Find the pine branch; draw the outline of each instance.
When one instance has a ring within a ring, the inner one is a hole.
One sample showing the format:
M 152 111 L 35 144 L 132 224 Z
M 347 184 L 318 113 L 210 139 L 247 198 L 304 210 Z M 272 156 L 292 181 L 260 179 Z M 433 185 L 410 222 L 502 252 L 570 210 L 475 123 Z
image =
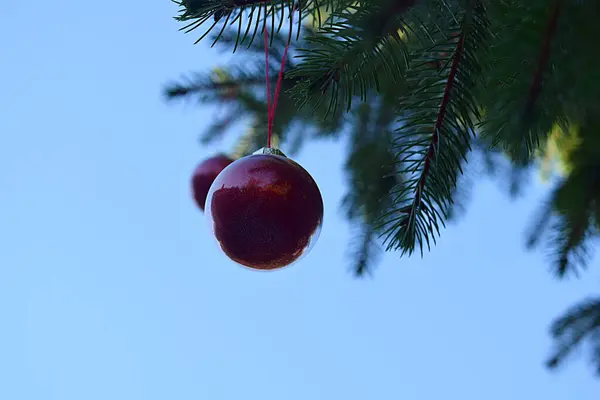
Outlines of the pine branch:
M 222 33 L 230 26 L 237 25 L 237 32 L 236 41 L 233 52 L 237 50 L 239 43 L 246 43 L 249 48 L 254 41 L 256 34 L 261 32 L 267 26 L 271 34 L 271 38 L 281 30 L 285 17 L 285 13 L 291 11 L 293 5 L 300 16 L 297 21 L 297 37 L 299 37 L 302 20 L 306 17 L 319 12 L 322 8 L 334 10 L 342 9 L 351 4 L 351 0 L 307 0 L 296 2 L 287 0 L 171 0 L 180 6 L 179 14 L 175 19 L 188 23 L 181 30 L 188 34 L 207 23 L 211 25 L 207 29 L 195 43 L 199 42 L 216 28 L 218 32 L 213 41 L 213 47 L 221 37 Z M 290 18 L 289 30 L 293 29 Z
M 415 2 L 414 0 L 382 0 L 375 2 L 368 7 L 352 6 L 333 14 L 329 19 L 334 22 L 306 38 L 306 46 L 298 49 L 299 64 L 290 72 L 289 77 L 303 77 L 302 82 L 294 89 L 292 96 L 298 99 L 300 107 L 304 105 L 315 95 L 319 98 L 318 105 L 325 97 L 329 99 L 328 110 L 336 111 L 341 101 L 346 112 L 351 109 L 353 96 L 359 96 L 363 102 L 371 90 L 381 91 L 380 81 L 385 77 L 389 81 L 396 82 L 401 81 L 404 67 L 408 58 L 406 45 L 396 32 L 402 25 L 399 19 Z
M 598 230 L 595 224 L 598 200 L 594 197 L 595 193 L 589 190 L 589 185 L 594 185 L 596 172 L 589 169 L 576 169 L 555 188 L 548 202 L 539 209 L 538 213 L 530 227 L 527 237 L 527 244 L 530 249 L 538 247 L 544 238 L 553 262 L 552 270 L 558 278 L 565 278 L 569 273 L 577 275 L 580 269 L 585 267 L 591 256 L 591 242 L 598 234 Z
M 542 43 L 541 50 L 536 69 L 532 79 L 527 99 L 525 103 L 523 115 L 524 115 L 525 126 L 527 126 L 529 121 L 533 118 L 533 112 L 534 106 L 539 97 L 541 91 L 543 72 L 547 69 L 550 52 L 550 44 L 556 32 L 557 25 L 562 3 L 562 0 L 555 0 Z
M 179 82 L 175 82 L 165 85 L 164 94 L 167 100 L 175 100 L 210 94 L 213 96 L 200 97 L 206 102 L 214 101 L 225 102 L 229 101 L 240 100 L 240 95 L 247 93 L 253 93 L 264 92 L 265 82 L 264 72 L 261 73 L 257 66 L 255 73 L 252 69 L 252 65 L 246 64 L 246 68 L 242 69 L 242 67 L 232 68 L 228 71 L 221 74 L 212 74 L 208 75 L 198 74 L 193 74 L 188 77 L 182 77 Z M 287 88 L 292 87 L 297 84 L 300 78 L 288 78 L 285 73 L 282 82 L 282 87 Z M 275 84 L 277 77 L 276 73 L 271 73 L 269 78 L 273 85 Z
M 164 94 L 168 100 L 185 97 L 205 92 L 210 92 L 233 91 L 234 93 L 242 86 L 247 86 L 265 84 L 264 78 L 250 77 L 246 79 L 235 81 L 205 82 L 199 79 L 193 82 L 186 83 L 173 83 L 165 87 Z M 220 98 L 227 99 L 232 99 L 228 94 Z
M 563 114 L 562 99 L 555 94 L 564 90 L 564 86 L 555 79 L 558 73 L 553 61 L 563 57 L 561 53 L 561 43 L 556 40 L 563 1 L 556 0 L 550 8 L 546 1 L 523 2 L 516 0 L 508 0 L 501 2 L 495 2 L 489 7 L 493 9 L 495 37 L 493 53 L 497 56 L 490 60 L 490 70 L 487 76 L 487 89 L 478 95 L 481 105 L 486 111 L 486 117 L 479 127 L 482 131 L 484 136 L 490 139 L 494 147 L 499 146 L 516 162 L 527 165 L 535 158 L 537 150 L 546 142 L 553 125 Z M 523 19 L 521 15 L 536 15 L 536 18 Z
M 299 63 L 288 60 L 274 129 L 282 142 L 290 139 L 289 131 L 297 133 L 292 142 L 299 145 L 305 137 L 341 135 L 343 126 L 359 126 L 356 112 L 368 101 L 373 113 L 360 138 L 355 137 L 347 168 L 350 186 L 347 203 L 352 205 L 351 222 L 359 228 L 356 272 L 371 267 L 360 254 L 367 254 L 379 240 L 373 240 L 373 232 L 386 237 L 387 248 L 410 254 L 433 243 L 461 195 L 459 181 L 467 153 L 473 143 L 476 123 L 483 120 L 479 143 L 489 144 L 486 161 L 496 167 L 509 158 L 514 168 L 502 179 L 515 188 L 524 184 L 524 179 L 552 127 L 569 122 L 582 124 L 590 110 L 599 104 L 600 61 L 589 45 L 600 33 L 598 2 L 587 1 L 578 3 L 557 0 L 550 5 L 544 0 L 487 2 L 476 0 L 447 1 L 379 0 L 352 2 L 345 0 L 308 0 L 296 4 L 302 17 L 328 7 L 333 10 L 321 28 L 308 33 L 307 40 L 293 42 L 291 52 L 298 54 Z M 265 111 L 264 96 L 264 66 L 262 42 L 252 40 L 265 26 L 270 27 L 272 60 L 282 57 L 279 30 L 289 19 L 285 12 L 292 7 L 291 1 L 184 0 L 181 21 L 189 22 L 189 31 L 202 24 L 212 25 L 212 41 L 231 48 L 248 47 L 243 65 L 230 70 L 225 80 L 199 77 L 168 87 L 169 98 L 197 97 L 200 101 L 225 104 L 236 118 L 249 117 L 255 132 L 246 137 L 243 153 L 256 144 L 253 138 L 260 138 Z M 542 225 L 531 238 L 531 246 L 539 245 L 542 232 L 552 252 L 554 271 L 560 278 L 585 266 L 588 248 L 600 228 L 600 170 L 597 140 L 600 123 L 596 123 L 569 163 L 569 172 L 553 195 Z M 389 125 L 375 133 L 376 117 L 382 115 L 375 100 L 391 94 L 402 129 L 391 134 L 394 145 L 385 152 L 373 143 L 388 142 Z M 389 157 L 397 163 L 385 173 L 393 175 L 399 182 L 384 175 L 372 177 L 373 163 Z M 228 123 L 227 116 L 210 127 L 215 137 L 221 136 Z M 292 102 L 298 100 L 307 107 L 297 108 Z
M 470 162 L 463 161 L 461 168 L 465 173 L 459 176 L 456 185 L 452 191 L 451 200 L 447 216 L 447 222 L 456 222 L 466 214 L 474 182 L 469 173 Z
M 600 298 L 584 300 L 570 309 L 553 323 L 551 329 L 551 334 L 555 342 L 555 349 L 546 364 L 550 369 L 555 369 L 565 363 L 568 357 L 572 354 L 574 350 L 580 347 L 587 341 L 591 345 L 593 357 L 592 360 L 595 364 L 596 372 L 600 376 L 600 337 Z
M 217 101 L 225 102 L 237 101 L 243 93 L 264 91 L 265 83 L 264 44 L 251 44 L 249 55 L 242 63 L 224 68 L 215 68 L 212 73 L 208 74 L 195 73 L 181 78 L 179 82 L 175 82 L 165 85 L 164 94 L 168 100 L 172 100 L 205 95 L 200 98 L 202 103 Z M 287 35 L 276 34 L 273 39 L 274 45 L 269 48 L 269 76 L 271 83 L 275 84 L 283 53 L 281 50 L 287 41 Z M 236 32 L 228 30 L 223 33 L 219 44 L 232 46 L 236 43 Z M 294 86 L 303 78 L 302 76 L 291 78 L 284 74 L 282 85 L 284 91 Z M 287 55 L 284 65 L 284 72 L 293 67 L 290 55 Z M 293 44 L 289 49 L 293 51 Z
M 553 269 L 558 278 L 564 278 L 568 272 L 578 275 L 578 270 L 585 267 L 591 257 L 590 250 L 591 250 L 590 241 L 596 233 L 590 226 L 591 222 L 584 211 L 578 218 L 570 219 L 560 216 L 558 220 L 553 227 L 553 235 L 550 249 L 552 257 L 555 259 Z
M 211 143 L 216 140 L 220 139 L 224 136 L 226 131 L 238 120 L 240 116 L 243 112 L 242 108 L 238 106 L 231 109 L 224 116 L 220 117 L 216 117 L 208 126 L 204 128 L 204 132 L 200 135 L 199 141 L 202 145 L 206 145 Z
M 239 158 L 250 154 L 254 152 L 265 145 L 266 131 L 265 127 L 266 121 L 265 119 L 255 118 L 249 127 L 245 132 L 237 141 L 231 153 L 234 158 Z M 273 146 L 278 147 L 281 137 L 279 129 L 273 129 L 271 142 Z
M 466 158 L 474 132 L 474 117 L 479 116 L 471 94 L 477 83 L 474 78 L 481 68 L 478 63 L 476 50 L 485 48 L 488 35 L 488 24 L 485 11 L 480 1 L 473 1 L 464 13 L 459 30 L 458 41 L 446 41 L 430 49 L 426 53 L 438 53 L 448 51 L 448 46 L 454 46 L 451 65 L 447 69 L 445 79 L 441 80 L 435 71 L 434 75 L 423 68 L 430 60 L 415 58 L 413 70 L 407 76 L 419 82 L 421 87 L 404 100 L 404 112 L 406 116 L 401 119 L 403 125 L 396 143 L 400 166 L 407 177 L 407 184 L 394 194 L 395 214 L 385 233 L 388 250 L 394 249 L 410 255 L 418 245 L 422 256 L 424 245 L 430 248 L 430 238 L 435 243 L 436 237 L 447 218 L 458 174 L 462 173 L 461 164 Z
M 533 220 L 528 229 L 526 236 L 526 245 L 528 249 L 532 249 L 538 246 L 545 233 L 552 224 L 554 215 L 554 210 L 551 198 L 549 201 L 545 201 L 537 210 Z
M 357 279 L 371 274 L 374 267 L 377 263 L 381 254 L 381 247 L 378 241 L 378 234 L 373 225 L 367 224 L 363 224 L 358 228 L 360 229 L 358 234 L 354 236 L 353 242 L 349 248 L 352 249 L 351 254 L 353 260 L 353 264 L 350 269 Z
M 361 104 L 353 112 L 350 138 L 352 149 L 346 164 L 346 168 L 348 180 L 348 192 L 343 200 L 341 208 L 346 211 L 346 216 L 358 231 L 354 236 L 352 246 L 353 272 L 357 277 L 370 273 L 376 263 L 380 250 L 378 220 L 391 205 L 387 199 L 392 189 L 400 184 L 394 166 L 394 156 L 390 150 L 392 132 L 394 121 L 394 107 L 384 98 L 376 98 L 372 96 L 369 102 Z

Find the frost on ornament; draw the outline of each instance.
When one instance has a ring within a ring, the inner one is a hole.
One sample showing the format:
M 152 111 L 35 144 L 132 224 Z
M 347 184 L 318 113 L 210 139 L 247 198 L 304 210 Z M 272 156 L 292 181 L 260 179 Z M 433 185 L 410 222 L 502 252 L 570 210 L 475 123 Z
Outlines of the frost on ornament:
M 196 203 L 201 210 L 204 211 L 206 199 L 211 185 L 217 176 L 230 164 L 235 160 L 225 155 L 221 154 L 205 160 L 198 165 L 194 171 L 191 183 L 193 196 Z
M 246 267 L 261 270 L 271 270 L 281 268 L 296 261 L 308 252 L 318 237 L 323 219 L 323 203 L 321 194 L 314 180 L 306 170 L 276 149 L 264 148 L 251 155 L 236 160 L 216 178 L 210 189 L 206 203 L 206 213 L 213 232 L 221 248 L 230 259 Z

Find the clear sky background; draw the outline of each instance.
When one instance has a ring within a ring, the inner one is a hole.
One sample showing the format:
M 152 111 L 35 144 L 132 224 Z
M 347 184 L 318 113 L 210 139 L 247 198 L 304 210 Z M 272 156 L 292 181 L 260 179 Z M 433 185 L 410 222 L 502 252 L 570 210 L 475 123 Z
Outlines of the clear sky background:
M 523 229 L 545 190 L 536 183 L 525 199 L 511 203 L 496 184 L 485 180 L 476 187 L 467 217 L 445 231 L 439 245 L 423 259 L 400 259 L 397 254 L 387 254 L 373 279 L 355 280 L 347 271 L 346 246 L 350 233 L 337 208 L 345 187 L 341 169 L 345 148 L 337 143 L 310 144 L 297 158 L 321 185 L 327 214 L 321 237 L 311 254 L 291 268 L 273 273 L 256 273 L 234 265 L 220 253 L 189 194 L 189 174 L 197 162 L 221 148 L 199 148 L 195 139 L 209 116 L 208 110 L 165 105 L 160 95 L 163 84 L 185 72 L 210 68 L 219 61 L 216 50 L 191 45 L 196 36 L 177 32 L 176 6 L 167 0 L 86 2 L 62 0 L 48 1 L 3 1 L 0 18 L 0 399 L 7 400 L 322 400 L 340 399 L 467 400 L 598 400 L 600 381 L 594 380 L 586 359 L 576 360 L 560 374 L 549 373 L 542 365 L 551 344 L 546 330 L 553 317 L 575 302 L 599 290 L 598 271 L 594 268 L 579 281 L 556 282 L 548 272 L 543 253 L 528 253 L 523 250 Z

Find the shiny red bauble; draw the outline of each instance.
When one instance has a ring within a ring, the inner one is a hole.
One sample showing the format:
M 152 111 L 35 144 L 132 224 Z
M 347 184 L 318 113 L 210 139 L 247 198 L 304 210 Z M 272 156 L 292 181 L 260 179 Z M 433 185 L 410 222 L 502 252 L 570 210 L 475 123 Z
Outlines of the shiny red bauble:
M 223 171 L 215 180 L 211 186 L 206 204 L 206 212 L 214 234 L 221 248 L 230 259 L 246 267 L 261 270 L 271 270 L 281 268 L 296 261 L 311 248 L 319 234 L 323 218 L 323 203 L 320 191 L 310 174 L 298 164 L 286 157 L 278 150 L 267 148 L 246 157 L 238 159 Z
M 215 179 L 221 172 L 225 168 L 234 161 L 234 160 L 227 156 L 221 154 L 207 159 L 199 164 L 193 172 L 191 183 L 193 196 L 196 203 L 201 210 L 204 211 L 206 199 L 211 185 Z

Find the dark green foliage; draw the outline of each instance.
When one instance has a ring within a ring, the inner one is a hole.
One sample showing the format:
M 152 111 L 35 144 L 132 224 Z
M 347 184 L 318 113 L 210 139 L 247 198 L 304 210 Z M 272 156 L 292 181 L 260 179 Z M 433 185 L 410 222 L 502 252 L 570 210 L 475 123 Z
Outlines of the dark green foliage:
M 499 0 L 304 0 L 293 3 L 288 0 L 184 0 L 178 17 L 187 32 L 206 29 L 197 35 L 232 51 L 244 50 L 233 63 L 210 73 L 196 74 L 166 87 L 167 98 L 195 99 L 203 104 L 216 104 L 226 109 L 224 118 L 216 120 L 201 137 L 203 143 L 220 138 L 233 123 L 245 122 L 249 128 L 234 151 L 239 157 L 265 145 L 266 130 L 265 64 L 262 35 L 265 26 L 269 33 L 269 74 L 273 88 L 286 41 L 291 40 L 273 131 L 276 140 L 289 152 L 298 150 L 305 140 L 329 137 L 348 140 L 349 146 L 345 170 L 349 187 L 341 206 L 356 233 L 350 247 L 357 276 L 371 272 L 382 250 L 397 251 L 402 256 L 431 249 L 449 219 L 463 213 L 468 197 L 464 186 L 483 173 L 498 176 L 513 196 L 521 193 L 550 140 L 567 154 L 560 154 L 570 171 L 556 182 L 547 201 L 533 219 L 527 243 L 532 248 L 543 246 L 548 249 L 553 273 L 559 278 L 583 272 L 600 229 L 600 60 L 593 48 L 600 31 L 600 2 L 593 0 Z M 592 324 L 588 313 L 571 312 L 574 317 L 558 321 L 554 332 L 559 349 L 552 365 L 558 364 L 585 337 L 598 344 L 598 316 Z M 600 372 L 600 349 L 597 345 L 595 359 Z M 474 158 L 483 166 L 482 170 L 473 169 Z M 472 172 L 468 179 L 463 175 L 466 168 Z
M 398 120 L 401 125 L 397 134 L 395 149 L 402 174 L 407 182 L 400 190 L 393 193 L 395 206 L 394 213 L 399 216 L 391 226 L 386 248 L 410 254 L 418 247 L 422 256 L 424 245 L 428 250 L 443 226 L 452 206 L 452 196 L 458 177 L 462 172 L 461 165 L 471 147 L 479 114 L 474 98 L 471 96 L 478 84 L 477 79 L 481 68 L 477 60 L 477 54 L 487 46 L 488 26 L 483 8 L 476 3 L 464 10 L 458 10 L 447 28 L 450 34 L 439 37 L 434 45 L 415 53 L 405 74 L 405 81 L 413 89 L 399 100 L 400 115 Z M 422 66 L 431 60 L 431 55 L 440 55 L 440 69 L 421 71 Z M 449 59 L 444 58 L 441 54 L 450 54 Z
M 584 345 L 586 342 L 590 345 L 591 359 L 595 367 L 597 375 L 600 376 L 600 298 L 585 300 L 570 309 L 563 315 L 554 322 L 551 328 L 551 334 L 556 340 L 555 348 L 551 356 L 547 362 L 548 367 L 552 368 L 556 368 L 563 363 L 568 356 L 577 348 Z
M 387 221 L 393 219 L 393 204 L 390 200 L 389 194 L 396 187 L 401 187 L 403 183 L 395 168 L 394 162 L 395 158 L 392 149 L 393 125 L 395 117 L 393 107 L 390 101 L 386 101 L 385 97 L 378 98 L 371 98 L 369 103 L 363 103 L 354 110 L 356 117 L 355 124 L 351 131 L 351 148 L 346 165 L 346 169 L 348 177 L 348 192 L 342 202 L 347 218 L 358 230 L 354 243 L 351 247 L 356 261 L 354 268 L 356 275 L 360 276 L 370 271 L 377 259 L 377 255 L 380 251 L 380 245 L 378 239 L 382 230 L 379 222 L 386 216 Z
M 217 69 L 211 73 L 194 74 L 167 85 L 165 93 L 168 100 L 195 100 L 202 104 L 217 104 L 228 109 L 223 120 L 219 120 L 207 127 L 201 139 L 201 143 L 207 143 L 220 137 L 223 130 L 234 122 L 242 120 L 250 121 L 250 128 L 243 136 L 242 145 L 235 152 L 237 156 L 247 155 L 266 144 L 267 122 L 266 124 L 267 109 L 265 93 L 265 65 L 263 45 L 262 41 L 254 41 L 245 53 L 245 57 L 237 64 Z M 289 94 L 289 90 L 299 82 L 298 78 L 290 77 L 286 74 L 282 81 L 282 86 L 273 126 L 273 134 L 280 141 L 288 142 L 292 145 L 286 152 L 292 154 L 300 148 L 301 142 L 309 136 L 322 137 L 340 134 L 343 112 L 337 112 L 324 119 L 327 110 L 320 109 L 313 113 L 311 109 L 298 110 L 295 101 Z M 270 62 L 269 75 L 274 86 L 283 53 L 283 47 L 287 40 L 287 35 L 277 35 L 273 36 L 273 44 L 269 49 Z M 226 31 L 221 36 L 218 43 L 224 46 L 233 46 L 237 37 L 235 31 Z M 292 68 L 289 55 L 284 68 Z M 291 51 L 297 46 L 297 42 L 292 44 Z
M 407 58 L 405 46 L 396 34 L 390 38 L 378 33 L 374 35 L 368 27 L 374 20 L 383 19 L 385 10 L 380 7 L 357 7 L 353 6 L 334 14 L 330 18 L 331 23 L 306 37 L 306 45 L 298 50 L 298 65 L 288 74 L 293 77 L 302 77 L 302 81 L 293 89 L 293 96 L 300 100 L 299 105 L 302 106 L 314 96 L 329 98 L 328 110 L 337 110 L 339 104 L 348 111 L 352 108 L 353 98 L 358 97 L 364 101 L 372 89 L 381 90 L 381 80 L 396 82 L 401 80 L 402 72 L 401 61 Z
M 564 277 L 568 272 L 577 273 L 579 268 L 586 266 L 591 248 L 590 244 L 598 235 L 600 215 L 600 149 L 597 129 L 600 125 L 600 115 L 590 110 L 589 114 L 582 119 L 579 129 L 580 145 L 570 154 L 569 159 L 572 170 L 567 177 L 557 184 L 549 203 L 544 209 L 533 229 L 528 243 L 534 247 L 542 237 L 540 233 L 549 232 L 548 242 L 551 247 L 551 254 L 554 260 L 554 269 L 559 277 Z

